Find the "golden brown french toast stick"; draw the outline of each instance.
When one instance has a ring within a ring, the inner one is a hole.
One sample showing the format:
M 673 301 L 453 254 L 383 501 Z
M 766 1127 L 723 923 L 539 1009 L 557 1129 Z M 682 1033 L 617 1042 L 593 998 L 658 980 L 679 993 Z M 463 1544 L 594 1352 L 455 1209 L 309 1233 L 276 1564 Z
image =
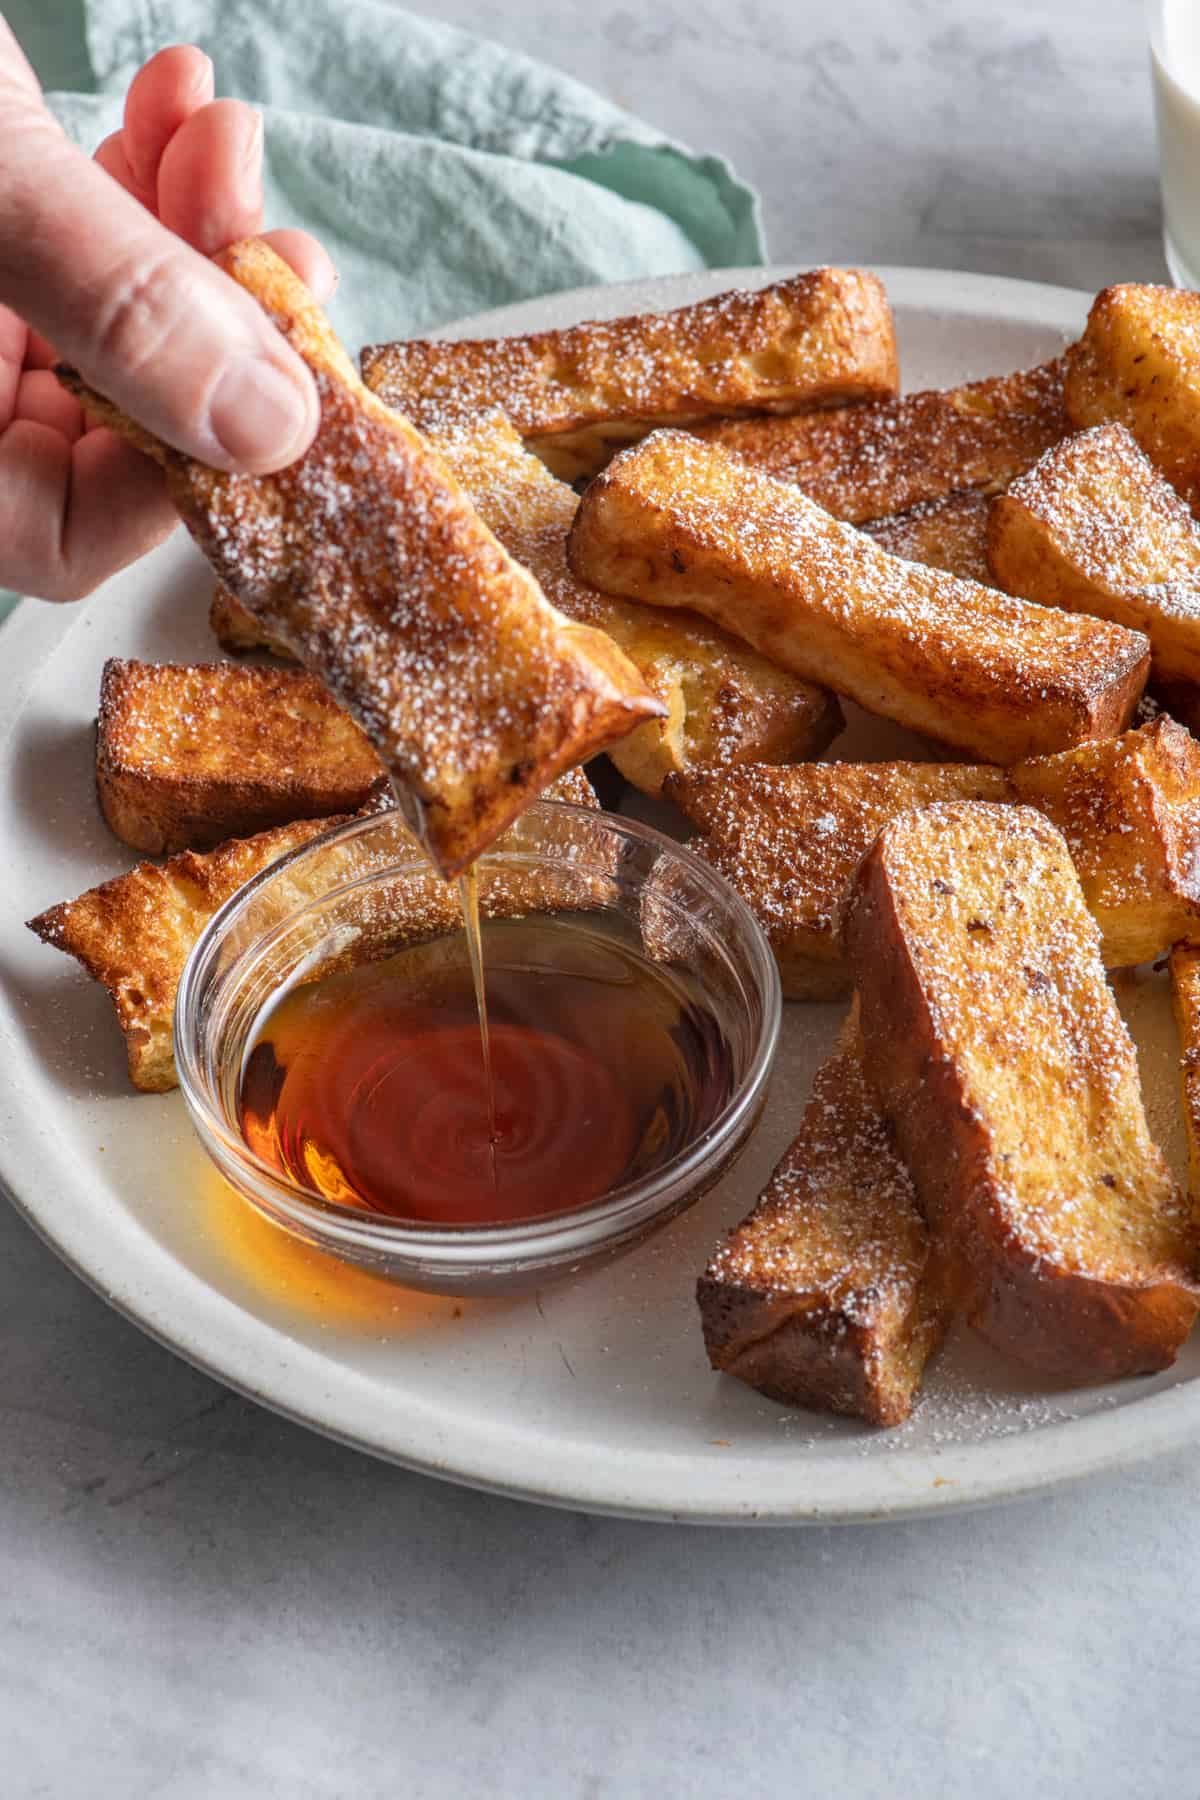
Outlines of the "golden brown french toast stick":
M 861 866 L 846 928 L 850 958 L 860 997 L 866 1067 L 915 1183 L 919 1203 L 947 1265 L 955 1302 L 992 1345 L 1056 1380 L 1080 1384 L 1160 1369 L 1172 1363 L 1200 1305 L 1196 1233 L 1187 1204 L 1146 1126 L 1135 1050 L 1103 973 L 1098 935 L 1060 833 L 1032 809 L 961 801 L 907 813 L 884 829 Z
M 357 810 L 385 777 L 382 764 L 361 731 L 308 672 L 229 664 L 156 664 L 111 657 L 102 674 L 96 745 L 97 786 L 102 812 L 115 834 L 130 846 L 157 855 L 189 848 L 209 848 L 229 837 L 242 837 L 302 818 L 317 818 Z
M 636 439 L 657 424 L 751 411 L 768 412 L 893 395 L 898 389 L 898 369 L 892 316 L 882 284 L 865 270 L 822 268 L 754 291 L 736 290 L 668 312 L 577 324 L 567 329 L 498 339 L 453 342 L 414 340 L 369 347 L 361 355 L 366 384 L 422 429 L 436 431 L 498 406 L 557 474 L 568 480 L 594 472 L 621 443 Z
M 306 456 L 278 474 L 254 477 L 217 472 L 153 440 L 65 371 L 66 382 L 94 411 L 164 463 L 172 499 L 220 578 L 275 639 L 287 645 L 359 723 L 383 761 L 411 818 L 443 874 L 461 871 L 554 777 L 662 711 L 626 658 L 604 634 L 562 618 L 484 525 L 441 459 L 409 424 L 365 389 L 304 284 L 262 241 L 249 239 L 221 253 L 218 264 L 257 299 L 312 370 L 321 404 L 319 432 Z
M 890 555 L 863 533 L 834 519 L 792 486 L 773 480 L 720 449 L 681 432 L 659 432 L 615 459 L 583 495 L 569 542 L 568 555 L 574 571 L 597 588 L 651 604 L 692 606 L 792 672 L 853 698 L 866 708 L 990 762 L 1005 763 L 1116 733 L 1127 725 L 1144 686 L 1150 655 L 1146 638 L 1107 622 L 1045 609 Z
M 1062 363 L 1057 362 L 944 390 L 928 390 L 885 401 L 784 418 L 759 418 L 694 427 L 695 431 L 781 480 L 790 481 L 835 516 L 858 524 L 942 499 L 963 488 L 996 493 L 1072 428 L 1064 405 Z
M 238 889 L 272 863 L 342 820 L 329 818 L 302 821 L 221 845 L 206 854 L 186 851 L 161 864 L 143 861 L 127 873 L 43 912 L 28 927 L 49 944 L 75 957 L 109 992 L 125 1042 L 131 1083 L 142 1092 L 163 1092 L 177 1085 L 172 1032 L 175 994 L 189 953 L 207 922 Z
M 848 1414 L 885 1427 L 908 1418 L 928 1359 L 943 1337 L 947 1320 L 929 1235 L 889 1127 L 865 1078 L 856 1007 L 851 1011 L 832 1056 L 817 1073 L 799 1134 L 780 1162 L 756 1207 L 718 1245 L 696 1290 L 710 1363 L 784 1404 Z
M 991 504 L 988 528 L 988 557 L 996 581 L 1008 591 L 1039 603 L 1110 619 L 1149 635 L 1154 678 L 1170 682 L 1200 683 L 1200 532 L 1187 506 L 1145 455 L 1125 426 L 1109 424 L 1078 433 L 1054 448 Z
M 1200 294 L 1152 284 L 1120 284 L 1103 289 L 1094 300 L 1082 338 L 1067 352 L 1064 391 L 1067 409 L 1075 427 L 1082 428 L 1112 421 L 1125 424 L 1155 465 L 1194 508 L 1200 500 Z

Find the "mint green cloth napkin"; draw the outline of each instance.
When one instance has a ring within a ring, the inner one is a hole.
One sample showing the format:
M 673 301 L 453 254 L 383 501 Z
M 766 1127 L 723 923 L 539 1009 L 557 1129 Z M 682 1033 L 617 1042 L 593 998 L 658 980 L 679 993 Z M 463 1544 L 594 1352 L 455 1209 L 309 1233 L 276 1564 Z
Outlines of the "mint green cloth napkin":
M 218 93 L 248 99 L 266 115 L 266 219 L 271 226 L 302 225 L 320 236 L 340 269 L 341 284 L 330 314 L 352 354 L 364 343 L 419 332 L 491 306 L 586 283 L 763 260 L 757 200 L 718 157 L 695 155 L 563 74 L 507 49 L 377 0 L 90 0 L 61 0 L 58 21 L 48 30 L 46 0 L 20 0 L 4 9 L 46 83 L 81 80 L 90 66 L 92 92 L 53 92 L 49 102 L 66 129 L 88 151 L 119 124 L 124 93 L 139 64 L 165 44 L 198 43 L 214 60 Z

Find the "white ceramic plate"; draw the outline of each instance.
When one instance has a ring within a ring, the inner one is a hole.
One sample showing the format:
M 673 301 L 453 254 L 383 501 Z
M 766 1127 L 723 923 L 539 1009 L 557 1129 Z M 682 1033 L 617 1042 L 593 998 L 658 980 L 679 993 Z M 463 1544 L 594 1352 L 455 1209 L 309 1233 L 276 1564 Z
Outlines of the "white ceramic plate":
M 1020 1494 L 1175 1445 L 1200 1427 L 1200 1341 L 1166 1375 L 1081 1393 L 1047 1393 L 961 1336 L 936 1366 L 914 1420 L 890 1434 L 778 1407 L 706 1367 L 692 1287 L 718 1230 L 747 1209 L 796 1127 L 813 1070 L 831 1042 L 840 1008 L 789 1006 L 768 1112 L 740 1165 L 701 1205 L 620 1263 L 523 1300 L 461 1303 L 412 1296 L 290 1243 L 219 1186 L 192 1136 L 179 1096 L 139 1097 L 127 1089 L 121 1043 L 104 994 L 21 926 L 26 917 L 129 865 L 97 814 L 92 787 L 92 724 L 103 657 L 212 658 L 206 623 L 209 575 L 182 535 L 78 609 L 23 604 L 0 632 L 0 1176 L 21 1211 L 64 1259 L 126 1315 L 196 1364 L 267 1405 L 368 1451 L 430 1473 L 541 1501 L 624 1514 L 726 1522 L 832 1521 L 926 1513 Z M 898 319 L 907 388 L 1031 365 L 1056 349 L 1083 324 L 1087 296 L 1021 282 L 937 272 L 884 271 Z M 565 294 L 468 321 L 448 335 L 530 329 L 682 303 L 767 274 L 752 269 Z M 1161 978 L 1145 977 L 1119 987 L 1141 1048 L 1152 1121 L 1171 1157 L 1182 1163 L 1175 1088 L 1175 1047 Z M 854 755 L 894 754 L 904 735 L 860 719 L 852 729 Z

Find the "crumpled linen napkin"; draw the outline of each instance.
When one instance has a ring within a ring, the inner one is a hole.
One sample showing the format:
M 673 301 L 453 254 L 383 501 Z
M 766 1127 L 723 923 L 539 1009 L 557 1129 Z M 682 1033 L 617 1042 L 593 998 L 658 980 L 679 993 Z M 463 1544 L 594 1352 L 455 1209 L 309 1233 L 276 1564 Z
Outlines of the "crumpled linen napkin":
M 290 0 L 82 0 L 74 42 L 63 14 L 48 32 L 41 0 L 20 0 L 5 9 L 45 82 L 80 79 L 89 64 L 94 92 L 52 92 L 50 102 L 67 131 L 88 151 L 119 124 L 124 93 L 134 72 L 157 48 L 182 40 L 200 45 L 215 61 L 217 92 L 249 100 L 265 112 L 266 216 L 272 226 L 303 225 L 323 238 L 343 277 L 330 314 L 353 355 L 363 343 L 419 332 L 494 305 L 585 283 L 760 261 L 764 256 L 756 197 L 719 157 L 695 155 L 560 72 L 495 44 L 378 0 L 311 4 Z

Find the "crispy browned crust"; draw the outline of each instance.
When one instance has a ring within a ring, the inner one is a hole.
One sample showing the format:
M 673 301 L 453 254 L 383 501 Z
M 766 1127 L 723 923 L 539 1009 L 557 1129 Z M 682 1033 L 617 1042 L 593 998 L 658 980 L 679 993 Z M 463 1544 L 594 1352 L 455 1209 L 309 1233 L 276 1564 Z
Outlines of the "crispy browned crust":
M 96 750 L 97 787 L 102 811 L 114 833 L 130 846 L 158 856 L 185 848 L 207 849 L 230 837 L 244 837 L 288 822 L 357 810 L 384 776 L 383 766 L 360 730 L 307 672 L 221 664 L 154 664 L 113 658 L 105 664 L 101 685 Z
M 50 908 L 27 923 L 46 942 L 76 958 L 109 992 L 125 1042 L 131 1083 L 140 1091 L 161 1092 L 176 1086 L 172 1031 L 175 995 L 187 958 L 209 919 L 252 877 L 350 815 L 296 821 L 246 838 L 230 840 L 205 853 L 187 850 L 160 864 L 142 861 L 127 873 Z M 385 926 L 390 944 L 415 941 L 455 928 L 461 917 L 457 889 L 430 870 L 389 896 Z M 556 904 L 562 895 L 539 891 L 537 876 L 521 887 L 493 881 L 483 885 L 480 908 L 486 916 Z M 597 801 L 583 771 L 576 769 L 559 778 L 545 797 L 596 809 Z M 374 792 L 363 812 L 385 809 L 391 796 Z M 295 882 L 291 896 L 296 907 L 311 897 Z M 397 817 L 394 824 L 398 843 L 413 841 Z M 322 879 L 329 885 L 328 865 Z
M 956 490 L 975 488 L 997 492 L 1072 428 L 1064 406 L 1062 364 L 1058 362 L 945 390 L 927 390 L 889 401 L 788 418 L 767 418 L 699 426 L 698 432 L 781 480 L 793 482 L 833 515 L 858 524 L 944 498 Z
M 906 763 L 860 764 L 833 762 L 782 768 L 751 767 L 703 770 L 669 780 L 666 795 L 703 834 L 688 846 L 709 861 L 747 903 L 765 930 L 779 965 L 786 998 L 822 1000 L 850 992 L 851 982 L 842 939 L 844 911 L 857 865 L 884 825 L 904 811 L 943 799 L 1010 799 L 1013 790 L 1003 769 L 984 766 Z
M 861 528 L 891 554 L 983 585 L 994 585 L 987 558 L 987 534 L 990 497 L 982 490 L 968 490 L 919 504 L 911 510 L 866 522 Z
M 782 1403 L 855 1416 L 879 1426 L 895 1426 L 908 1417 L 928 1359 L 944 1335 L 948 1319 L 928 1232 L 891 1131 L 866 1080 L 855 1006 L 843 1029 L 836 1050 L 818 1072 L 799 1133 L 752 1212 L 717 1247 L 696 1290 L 710 1363 Z
M 970 799 L 1033 805 L 1064 833 L 1087 903 L 1101 930 L 1104 962 L 1111 968 L 1131 966 L 1163 957 L 1177 940 L 1200 935 L 1200 746 L 1169 717 L 1159 717 L 1138 730 L 1046 758 L 1028 759 L 1009 770 L 973 765 L 817 763 L 800 767 L 697 771 L 668 781 L 666 794 L 703 834 L 689 846 L 712 863 L 746 901 L 768 934 L 789 999 L 821 999 L 849 991 L 851 980 L 843 945 L 844 911 L 855 869 L 881 829 L 903 812 L 939 801 Z
M 595 471 L 616 447 L 658 424 L 754 411 L 768 412 L 890 395 L 898 390 L 898 368 L 892 317 L 884 289 L 875 276 L 860 270 L 824 268 L 754 291 L 736 290 L 671 312 L 581 323 L 567 329 L 499 339 L 450 342 L 414 340 L 369 347 L 361 354 L 365 382 L 422 429 L 438 430 L 498 406 L 567 480 Z M 612 435 L 593 428 L 613 424 L 627 428 Z
M 1065 439 L 992 503 L 988 527 L 988 555 L 995 580 L 1008 591 L 1039 603 L 1108 618 L 1150 636 L 1153 678 L 1171 683 L 1200 683 L 1200 533 L 1189 510 L 1123 426 L 1110 423 Z
M 154 1093 L 176 1086 L 172 1038 L 172 1016 L 176 990 L 187 956 L 207 921 L 248 879 L 341 820 L 327 818 L 300 822 L 224 844 L 204 855 L 187 850 L 163 865 L 144 861 L 127 873 L 47 910 L 28 924 L 44 941 L 75 957 L 108 991 L 126 1042 L 130 1079 L 136 1088 Z
M 263 478 L 222 474 L 156 444 L 68 373 L 66 383 L 97 412 L 163 461 L 174 502 L 221 579 L 273 637 L 287 644 L 360 724 L 410 805 L 414 821 L 443 874 L 463 869 L 557 775 L 661 711 L 624 655 L 603 634 L 562 619 L 488 531 L 448 470 L 417 432 L 364 388 L 304 284 L 263 242 L 250 239 L 221 253 L 219 264 L 256 297 L 313 371 L 321 404 L 321 424 L 311 450 L 287 470 Z
M 1200 1227 L 1200 947 L 1179 944 L 1173 950 L 1169 959 L 1173 1006 L 1180 1048 L 1180 1072 L 1184 1122 L 1188 1149 L 1189 1193 L 1194 1215 Z
M 623 776 L 647 793 L 658 793 L 667 774 L 703 765 L 801 760 L 819 754 L 843 726 L 841 711 L 831 694 L 786 672 L 695 613 L 645 607 L 605 595 L 581 581 L 567 564 L 566 543 L 579 498 L 526 449 L 504 415 L 495 411 L 439 436 L 435 443 L 488 526 L 515 559 L 530 570 L 553 605 L 568 618 L 604 631 L 619 645 L 666 710 L 663 718 L 649 720 L 609 750 Z
M 1109 967 L 1132 966 L 1164 956 L 1174 942 L 1200 932 L 1200 745 L 1173 718 L 1161 716 L 1137 730 L 1053 756 L 1026 760 L 1008 771 L 1017 798 L 1041 812 L 1065 837 L 1088 905 L 1102 932 L 1104 960 Z
M 1067 353 L 1063 393 L 1073 425 L 1080 428 L 1116 421 L 1127 426 L 1149 458 L 1194 508 L 1200 500 L 1200 294 L 1161 286 L 1123 283 L 1100 291 L 1092 306 L 1083 336 Z
M 648 603 L 694 607 L 786 668 L 914 729 L 985 760 L 1002 763 L 1114 734 L 1127 725 L 1144 687 L 1150 652 L 1144 637 L 1107 622 L 1050 611 L 890 555 L 863 533 L 835 520 L 792 486 L 774 480 L 712 444 L 679 432 L 659 432 L 615 459 L 585 492 L 569 540 L 568 557 L 575 572 L 596 587 Z
M 1188 1208 L 1146 1126 L 1135 1050 L 1104 977 L 1098 939 L 1062 836 L 1032 809 L 966 802 L 912 811 L 885 828 L 862 864 L 846 928 L 850 957 L 861 1000 L 866 1066 L 915 1182 L 920 1206 L 946 1260 L 957 1302 L 989 1342 L 1046 1375 L 1070 1383 L 1101 1381 L 1162 1368 L 1171 1364 L 1198 1311 L 1197 1236 Z

